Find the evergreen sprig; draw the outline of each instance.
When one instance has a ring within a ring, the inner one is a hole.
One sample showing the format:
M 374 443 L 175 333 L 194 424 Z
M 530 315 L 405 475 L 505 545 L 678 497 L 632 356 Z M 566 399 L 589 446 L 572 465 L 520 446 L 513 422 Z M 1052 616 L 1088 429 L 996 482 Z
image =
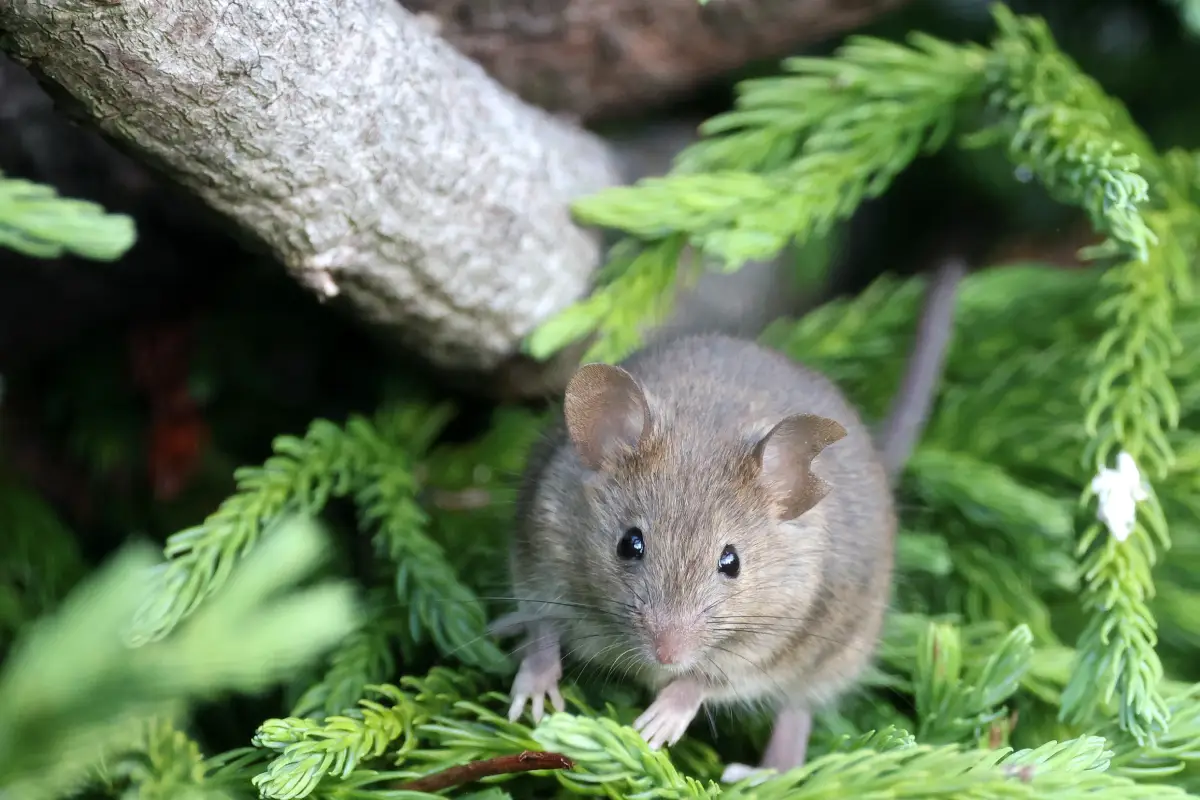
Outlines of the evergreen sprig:
M 1147 261 L 1132 260 L 1105 276 L 1114 293 L 1097 311 L 1108 327 L 1093 353 L 1093 376 L 1084 387 L 1084 399 L 1088 404 L 1089 461 L 1098 468 L 1106 467 L 1119 450 L 1128 453 L 1139 467 L 1160 479 L 1166 476 L 1175 457 L 1166 434 L 1178 424 L 1181 408 L 1171 380 L 1171 358 L 1181 347 L 1173 328 L 1175 296 L 1183 284 L 1186 265 L 1165 260 L 1160 247 L 1153 247 Z M 1159 552 L 1170 547 L 1167 522 L 1152 491 L 1147 501 L 1140 503 L 1135 528 L 1125 541 L 1107 535 L 1099 523 L 1090 523 L 1079 540 L 1086 583 L 1080 600 L 1092 616 L 1079 642 L 1082 659 L 1064 698 L 1063 714 L 1076 723 L 1115 707 L 1124 728 L 1140 740 L 1165 728 L 1169 712 L 1158 687 L 1164 673 L 1156 648 L 1155 618 L 1147 603 L 1154 593 L 1152 570 Z M 1090 486 L 1083 499 L 1092 499 Z
M 487 621 L 484 609 L 474 592 L 460 582 L 440 545 L 425 533 L 428 516 L 417 500 L 416 460 L 422 453 L 414 453 L 410 447 L 392 447 L 377 456 L 363 474 L 355 497 L 362 523 L 375 531 L 376 549 L 394 564 L 396 596 L 407 611 L 409 634 L 413 642 L 420 642 L 426 632 L 441 652 L 492 672 L 507 671 L 507 659 L 494 643 L 485 636 Z
M 229 578 L 236 563 L 256 544 L 266 524 L 286 513 L 319 514 L 330 497 L 347 495 L 379 451 L 378 436 L 367 420 L 353 417 L 343 429 L 325 420 L 315 420 L 304 437 L 279 436 L 274 443 L 275 454 L 262 467 L 242 468 L 236 473 L 237 491 L 200 525 L 171 535 L 164 550 L 168 560 L 157 575 L 157 588 L 140 611 L 133 636 L 134 643 L 146 643 L 165 636 Z
M 128 215 L 108 213 L 97 203 L 59 197 L 53 187 L 24 180 L 0 176 L 0 245 L 35 258 L 57 258 L 70 254 L 101 261 L 113 261 L 124 255 L 134 244 L 136 237 L 134 220 Z
M 295 800 L 328 790 L 334 794 L 355 786 L 366 791 L 365 786 L 395 776 L 381 775 L 366 766 L 385 755 L 400 765 L 418 749 L 417 732 L 431 720 L 479 691 L 474 675 L 468 672 L 459 673 L 438 667 L 423 677 L 405 676 L 399 686 L 386 684 L 369 687 L 354 709 L 318 720 L 295 717 L 268 720 L 260 726 L 254 737 L 254 746 L 278 752 L 264 771 L 254 776 L 253 782 L 263 797 L 279 800 Z M 429 760 L 428 751 L 422 757 Z
M 989 48 L 954 44 L 916 32 L 904 44 L 863 36 L 852 37 L 829 58 L 792 58 L 783 62 L 784 75 L 739 83 L 736 108 L 701 125 L 702 139 L 682 152 L 668 176 L 644 179 L 635 186 L 611 188 L 575 202 L 575 214 L 582 221 L 621 230 L 651 247 L 682 236 L 697 252 L 698 263 L 718 263 L 726 270 L 777 256 L 787 244 L 826 235 L 834 224 L 849 217 L 864 200 L 880 195 L 916 156 L 941 149 L 957 130 L 963 147 L 1001 143 L 1020 170 L 1039 180 L 1056 199 L 1085 208 L 1099 229 L 1113 237 L 1106 253 L 1126 252 L 1142 259 L 1155 239 L 1138 206 L 1150 201 L 1142 154 L 1149 149 L 1123 110 L 1057 48 L 1040 19 L 1015 16 L 1003 6 L 994 7 L 998 30 Z M 530 351 L 543 357 L 567 343 L 597 332 L 593 351 L 613 359 L 637 346 L 637 340 L 619 333 L 646 322 L 632 317 L 621 327 L 602 325 L 601 308 L 652 309 L 660 302 L 645 296 L 657 283 L 637 280 L 624 267 L 603 274 L 596 293 L 548 321 L 531 337 Z M 656 263 L 641 267 L 658 275 L 667 272 Z M 984 127 L 966 126 L 978 118 Z
M 508 662 L 484 633 L 487 620 L 477 597 L 459 581 L 440 546 L 424 533 L 427 517 L 417 501 L 419 487 L 416 477 L 418 463 L 449 416 L 449 408 L 399 403 L 387 406 L 373 421 L 353 416 L 343 428 L 325 420 L 315 421 L 304 438 L 281 436 L 274 443 L 275 454 L 260 468 L 244 468 L 237 473 L 238 491 L 201 525 L 172 535 L 165 550 L 169 559 L 158 578 L 156 591 L 141 610 L 133 638 L 135 643 L 154 641 L 170 632 L 226 580 L 232 567 L 257 543 L 263 525 L 285 513 L 319 514 L 331 497 L 353 496 L 360 510 L 360 525 L 373 532 L 379 551 L 394 563 L 396 594 L 408 614 L 410 638 L 418 642 L 427 631 L 441 651 L 486 669 L 504 671 Z
M 758 784 L 746 780 L 721 793 L 727 799 L 750 798 L 757 800 L 802 800 L 837 797 L 935 798 L 968 797 L 980 800 L 1053 797 L 1068 800 L 1185 798 L 1192 796 L 1175 786 L 1138 785 L 1128 779 L 1106 772 L 1109 756 L 1103 737 L 1087 736 L 1064 742 L 1050 742 L 1034 750 L 988 749 L 968 749 L 955 745 L 899 745 L 886 750 L 860 749 L 826 755 L 803 768 Z
M 663 751 L 652 751 L 637 732 L 606 717 L 586 717 L 557 712 L 547 718 L 534 731 L 534 737 L 546 749 L 565 754 L 575 762 L 576 769 L 554 773 L 562 783 L 582 794 L 596 793 L 599 788 L 606 794 L 634 798 L 709 798 L 721 793 L 715 784 L 705 784 L 681 774 Z
M 103 765 L 99 771 L 102 779 L 113 792 L 124 787 L 124 795 L 134 800 L 233 800 L 234 796 L 219 784 L 208 781 L 208 764 L 196 742 L 177 726 L 174 720 L 162 716 L 141 722 L 142 738 L 133 750 L 122 754 L 110 764 Z
M 400 754 L 415 746 L 414 725 L 420 722 L 420 709 L 407 694 L 395 686 L 379 685 L 367 689 L 384 701 L 362 698 L 355 716 L 342 715 L 330 716 L 319 722 L 295 717 L 268 720 L 260 726 L 253 739 L 254 745 L 279 752 L 265 771 L 252 780 L 262 797 L 274 800 L 296 800 L 310 795 L 325 775 L 345 779 L 364 762 L 380 756 L 398 740 Z
M 1016 691 L 1032 659 L 1032 635 L 1025 625 L 1014 628 L 982 665 L 964 673 L 959 632 L 955 627 L 943 624 L 930 624 L 918 650 L 915 698 L 920 726 L 917 733 L 918 741 L 929 744 L 961 742 L 969 737 L 980 738 L 991 724 L 1007 714 L 1007 709 L 1002 706 Z
M 650 243 L 641 243 L 631 237 L 615 246 L 599 278 L 600 284 L 588 297 L 542 323 L 526 341 L 525 350 L 535 358 L 546 358 L 564 347 L 595 334 L 596 338 L 583 356 L 584 361 L 614 361 L 641 345 L 644 328 L 665 319 L 672 309 L 680 259 L 685 242 L 684 236 L 674 235 Z
M 389 619 L 391 593 L 376 591 L 366 606 L 368 610 L 363 625 L 344 640 L 332 655 L 325 675 L 302 694 L 293 707 L 290 716 L 320 720 L 328 716 L 343 713 L 354 706 L 364 695 L 368 686 L 385 682 L 395 674 L 396 663 L 391 650 L 393 625 Z
M 1009 157 L 1018 168 L 1037 178 L 1056 200 L 1082 206 L 1096 228 L 1112 236 L 1112 242 L 1098 251 L 1108 254 L 1122 253 L 1144 261 L 1157 238 L 1143 218 L 1141 208 L 1150 201 L 1149 184 L 1140 170 L 1145 166 L 1139 153 L 1149 150 L 1140 132 L 1128 121 L 1127 111 L 1058 48 L 1044 20 L 1034 17 L 1018 17 L 1001 4 L 993 7 L 998 28 L 987 70 L 987 107 L 999 121 L 967 138 L 967 146 L 1004 141 Z
M 143 578 L 156 558 L 144 547 L 130 547 L 74 591 L 54 615 L 43 619 L 25 633 L 0 674 L 0 797 L 36 800 L 61 797 L 90 781 L 103 761 L 142 747 L 147 754 L 145 725 L 156 718 L 173 719 L 191 703 L 231 691 L 260 692 L 342 639 L 359 622 L 349 586 L 328 582 L 297 588 L 328 552 L 328 543 L 313 526 L 292 522 L 272 532 L 186 627 L 144 648 L 129 648 L 122 637 L 148 590 Z M 159 752 L 164 759 L 192 758 L 185 746 L 182 755 Z

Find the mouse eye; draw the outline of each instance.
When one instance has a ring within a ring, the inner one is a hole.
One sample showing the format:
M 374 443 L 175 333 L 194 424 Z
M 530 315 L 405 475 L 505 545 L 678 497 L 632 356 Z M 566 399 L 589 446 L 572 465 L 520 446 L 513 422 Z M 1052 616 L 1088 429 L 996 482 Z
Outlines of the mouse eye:
M 735 549 L 732 545 L 726 545 L 721 554 L 718 560 L 718 572 L 730 578 L 736 578 L 740 570 L 740 563 L 739 558 Z
M 620 558 L 627 560 L 635 559 L 639 560 L 645 555 L 645 547 L 642 531 L 637 527 L 631 527 L 625 533 L 618 544 L 617 553 Z

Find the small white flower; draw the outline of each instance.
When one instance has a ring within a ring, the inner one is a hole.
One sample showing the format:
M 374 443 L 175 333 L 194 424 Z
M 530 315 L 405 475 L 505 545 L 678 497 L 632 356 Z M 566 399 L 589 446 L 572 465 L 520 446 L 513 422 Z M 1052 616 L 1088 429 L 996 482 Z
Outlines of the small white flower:
M 1098 499 L 1097 518 L 1106 525 L 1111 535 L 1123 543 L 1134 529 L 1136 518 L 1136 504 L 1148 498 L 1148 492 L 1133 457 L 1123 450 L 1118 456 L 1116 469 L 1101 468 L 1090 484 Z

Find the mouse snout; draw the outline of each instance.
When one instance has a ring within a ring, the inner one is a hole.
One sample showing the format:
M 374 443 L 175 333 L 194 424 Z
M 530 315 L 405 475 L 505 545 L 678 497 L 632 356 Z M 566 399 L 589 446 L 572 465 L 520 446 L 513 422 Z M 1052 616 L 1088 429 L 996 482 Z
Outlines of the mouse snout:
M 653 636 L 653 647 L 655 656 L 659 663 L 666 665 L 676 664 L 684 654 L 686 648 L 680 631 L 667 629 L 657 632 Z

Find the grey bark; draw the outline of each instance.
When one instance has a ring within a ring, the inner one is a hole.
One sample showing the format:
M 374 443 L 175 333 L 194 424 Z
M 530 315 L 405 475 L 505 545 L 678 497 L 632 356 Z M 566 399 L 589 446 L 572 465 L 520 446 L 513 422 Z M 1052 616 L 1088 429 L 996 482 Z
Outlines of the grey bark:
M 248 239 L 264 248 L 315 291 L 350 304 L 357 316 L 393 332 L 436 365 L 453 370 L 487 370 L 503 362 L 538 323 L 584 294 L 601 256 L 599 239 L 570 221 L 569 202 L 621 180 L 617 160 L 601 140 L 522 102 L 430 32 L 427 25 L 391 0 L 117 0 L 0 0 L 0 46 L 28 68 L 79 116 L 136 156 L 153 164 L 232 222 Z

